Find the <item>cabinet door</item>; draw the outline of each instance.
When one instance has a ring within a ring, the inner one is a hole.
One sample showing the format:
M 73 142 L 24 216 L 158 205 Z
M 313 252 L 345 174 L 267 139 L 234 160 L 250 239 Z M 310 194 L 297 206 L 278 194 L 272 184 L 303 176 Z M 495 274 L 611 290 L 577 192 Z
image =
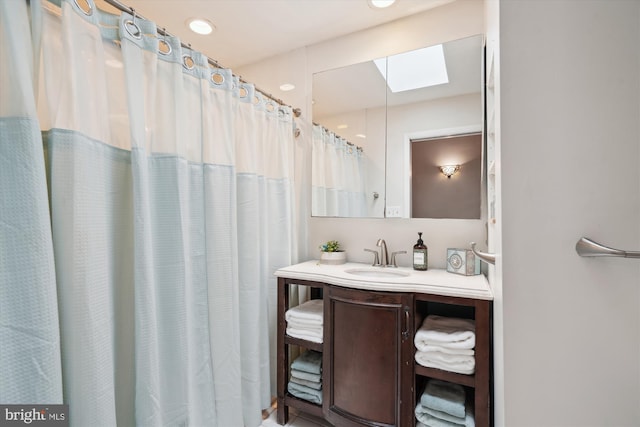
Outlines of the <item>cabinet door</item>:
M 323 376 L 326 402 L 325 408 L 326 418 L 336 426 L 413 426 L 413 378 L 412 374 L 413 298 L 411 294 L 371 292 L 330 286 L 325 296 L 325 349 L 323 362 L 325 371 Z

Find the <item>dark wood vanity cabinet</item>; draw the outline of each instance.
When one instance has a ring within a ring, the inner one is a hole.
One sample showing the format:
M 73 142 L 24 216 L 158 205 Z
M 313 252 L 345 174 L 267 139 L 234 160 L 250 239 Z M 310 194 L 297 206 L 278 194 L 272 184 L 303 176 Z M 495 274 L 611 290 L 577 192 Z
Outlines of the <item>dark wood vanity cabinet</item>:
M 324 303 L 325 337 L 323 359 L 323 385 L 327 402 L 325 417 L 336 426 L 413 426 L 413 365 L 405 361 L 412 360 L 413 344 L 413 295 L 405 293 L 385 293 L 329 286 L 325 291 Z
M 416 425 L 414 410 L 426 383 L 431 378 L 442 380 L 462 385 L 473 408 L 476 427 L 491 427 L 491 330 L 492 304 L 491 300 L 447 296 L 413 292 L 386 292 L 349 288 L 320 282 L 278 277 L 278 333 L 277 404 L 278 424 L 286 424 L 290 407 L 324 418 L 337 427 L 373 426 L 380 427 L 412 427 Z M 466 375 L 420 366 L 415 361 L 414 336 L 422 321 L 428 314 L 473 318 L 476 325 L 475 374 Z M 292 284 L 311 286 L 313 295 L 324 300 L 323 344 L 314 343 L 287 336 L 285 314 L 289 306 L 289 291 Z M 322 374 L 323 404 L 317 405 L 294 397 L 287 392 L 290 369 L 289 349 L 291 345 L 322 352 Z

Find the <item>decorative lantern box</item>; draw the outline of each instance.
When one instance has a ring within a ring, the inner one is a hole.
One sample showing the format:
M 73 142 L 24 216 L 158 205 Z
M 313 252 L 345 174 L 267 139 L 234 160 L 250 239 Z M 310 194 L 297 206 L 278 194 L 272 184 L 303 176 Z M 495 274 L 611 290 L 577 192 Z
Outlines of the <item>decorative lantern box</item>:
M 480 274 L 480 259 L 476 257 L 472 250 L 468 249 L 448 248 L 447 251 L 447 271 L 453 273 L 459 274 L 467 276 Z

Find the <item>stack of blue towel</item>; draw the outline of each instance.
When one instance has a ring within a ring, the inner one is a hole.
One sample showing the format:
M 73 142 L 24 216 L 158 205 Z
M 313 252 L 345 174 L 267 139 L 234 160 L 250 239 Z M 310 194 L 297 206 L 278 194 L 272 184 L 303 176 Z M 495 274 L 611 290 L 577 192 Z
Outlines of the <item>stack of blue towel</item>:
M 287 388 L 289 393 L 294 396 L 320 405 L 322 404 L 322 353 L 312 350 L 308 350 L 295 359 L 291 365 L 291 376 Z
M 427 384 L 423 393 L 415 409 L 415 414 L 418 421 L 415 427 L 475 427 L 475 422 L 472 409 L 466 402 L 466 395 L 464 387 L 460 385 L 434 379 L 430 379 Z

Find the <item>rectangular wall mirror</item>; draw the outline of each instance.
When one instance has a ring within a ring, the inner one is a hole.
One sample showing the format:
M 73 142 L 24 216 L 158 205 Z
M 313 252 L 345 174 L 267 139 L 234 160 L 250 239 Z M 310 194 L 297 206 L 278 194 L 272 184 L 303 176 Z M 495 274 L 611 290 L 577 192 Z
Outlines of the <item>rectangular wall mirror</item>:
M 344 217 L 461 218 L 474 219 L 480 218 L 482 200 L 482 132 L 483 128 L 482 79 L 483 37 L 479 35 L 314 74 L 313 89 L 312 216 Z M 444 165 L 455 169 L 449 177 L 441 170 Z

